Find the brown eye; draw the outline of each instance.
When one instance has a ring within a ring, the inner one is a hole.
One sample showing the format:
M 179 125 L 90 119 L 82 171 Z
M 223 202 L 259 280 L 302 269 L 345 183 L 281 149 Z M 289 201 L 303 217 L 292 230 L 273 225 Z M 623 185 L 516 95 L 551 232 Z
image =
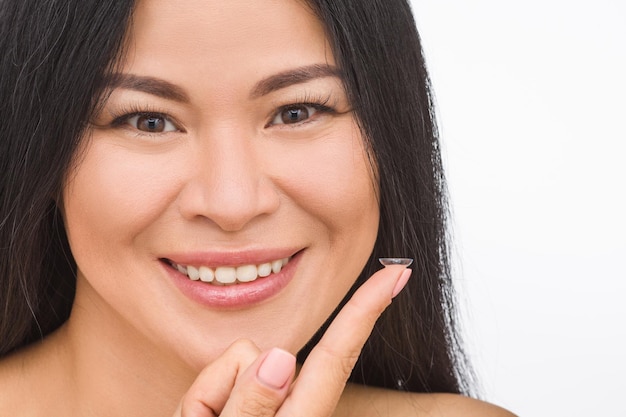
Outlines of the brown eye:
M 136 114 L 128 119 L 128 124 L 137 129 L 138 130 L 149 133 L 159 133 L 176 131 L 178 130 L 175 125 L 164 116 L 159 114 Z
M 274 118 L 271 123 L 272 125 L 289 124 L 294 124 L 299 123 L 305 121 L 315 114 L 317 110 L 314 106 L 310 105 L 301 104 L 297 105 L 292 105 L 281 108 Z
M 307 106 L 295 106 L 284 109 L 280 114 L 281 121 L 285 124 L 297 123 L 308 119 L 310 115 Z

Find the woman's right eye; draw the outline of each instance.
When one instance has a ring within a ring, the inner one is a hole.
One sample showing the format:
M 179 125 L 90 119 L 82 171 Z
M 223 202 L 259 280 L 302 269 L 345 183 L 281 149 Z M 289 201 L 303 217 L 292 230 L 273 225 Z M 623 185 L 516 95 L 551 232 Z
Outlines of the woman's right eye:
M 128 111 L 112 112 L 111 115 L 112 121 L 105 124 L 109 127 L 114 128 L 122 128 L 132 130 L 142 134 L 159 134 L 173 132 L 181 132 L 183 131 L 176 122 L 164 113 L 144 111 Z M 103 126 L 105 125 L 96 123 L 95 125 Z
M 155 113 L 137 113 L 129 116 L 126 116 L 124 120 L 117 119 L 115 124 L 119 125 L 126 124 L 133 128 L 146 133 L 156 133 L 175 132 L 180 130 L 172 121 L 163 114 Z

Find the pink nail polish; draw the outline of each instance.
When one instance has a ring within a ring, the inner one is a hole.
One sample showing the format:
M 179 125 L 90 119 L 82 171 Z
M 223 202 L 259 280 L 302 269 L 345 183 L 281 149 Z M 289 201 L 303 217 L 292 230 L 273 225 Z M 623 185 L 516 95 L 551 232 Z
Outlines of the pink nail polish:
M 257 372 L 257 378 L 264 384 L 274 389 L 281 389 L 288 383 L 291 376 L 294 373 L 296 362 L 295 356 L 288 352 L 277 348 L 273 348 L 266 357 Z
M 406 269 L 401 275 L 396 284 L 393 290 L 392 294 L 392 298 L 395 298 L 406 285 L 411 275 L 412 271 L 411 269 Z

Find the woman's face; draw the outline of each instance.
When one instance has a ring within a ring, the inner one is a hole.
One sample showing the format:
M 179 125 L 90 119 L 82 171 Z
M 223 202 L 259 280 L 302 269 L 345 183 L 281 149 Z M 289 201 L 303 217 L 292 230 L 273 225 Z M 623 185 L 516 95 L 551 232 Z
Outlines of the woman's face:
M 121 71 L 110 79 L 112 94 L 95 118 L 64 189 L 63 204 L 68 237 L 78 266 L 78 287 L 73 314 L 80 315 L 114 343 L 142 343 L 144 349 L 157 348 L 197 369 L 238 338 L 250 338 L 262 348 L 277 346 L 295 352 L 303 346 L 342 299 L 365 264 L 375 241 L 379 214 L 373 177 L 363 144 L 321 24 L 307 7 L 296 0 L 188 0 L 182 1 L 148 0 L 138 2 Z

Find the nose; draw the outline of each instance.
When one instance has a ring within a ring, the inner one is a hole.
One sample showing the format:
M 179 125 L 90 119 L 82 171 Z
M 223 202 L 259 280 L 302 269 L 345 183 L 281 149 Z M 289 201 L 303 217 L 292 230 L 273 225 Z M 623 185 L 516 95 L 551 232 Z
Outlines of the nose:
M 183 217 L 191 220 L 199 218 L 208 219 L 225 231 L 232 232 L 240 230 L 255 219 L 275 212 L 278 208 L 280 200 L 279 195 L 272 182 L 263 170 L 263 153 L 258 151 L 259 145 L 252 142 L 258 138 L 245 137 L 241 134 L 235 134 L 231 131 L 215 133 L 205 140 L 198 140 L 198 146 L 193 147 L 189 179 L 183 186 L 178 199 L 179 209 Z

